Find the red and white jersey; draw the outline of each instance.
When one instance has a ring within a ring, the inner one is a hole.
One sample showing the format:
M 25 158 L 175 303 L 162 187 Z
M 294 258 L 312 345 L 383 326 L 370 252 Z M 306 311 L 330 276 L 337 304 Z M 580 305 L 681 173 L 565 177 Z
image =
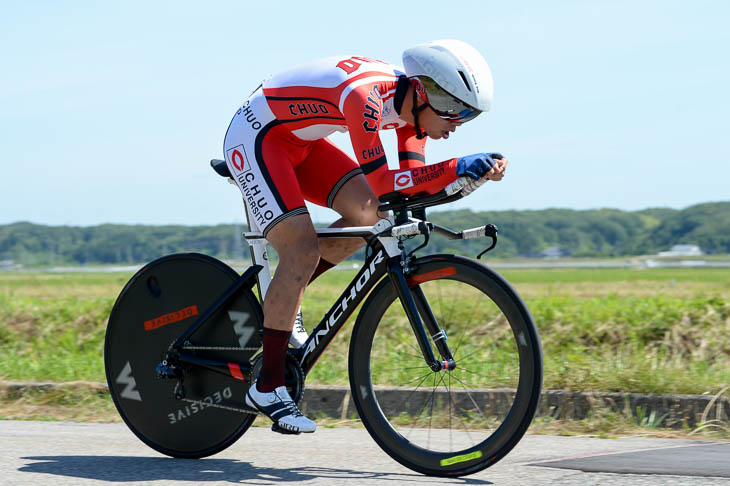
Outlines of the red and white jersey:
M 264 96 L 275 117 L 296 137 L 304 141 L 324 138 L 335 132 L 349 132 L 355 155 L 372 188 L 378 195 L 395 191 L 411 194 L 423 192 L 434 193 L 456 179 L 454 159 L 425 167 L 425 139 L 417 140 L 415 128 L 401 120 L 393 104 L 400 77 L 405 76 L 402 69 L 386 62 L 358 56 L 342 56 L 322 59 L 298 66 L 272 76 L 263 83 Z M 394 128 L 397 132 L 400 170 L 389 170 L 382 143 L 378 131 Z

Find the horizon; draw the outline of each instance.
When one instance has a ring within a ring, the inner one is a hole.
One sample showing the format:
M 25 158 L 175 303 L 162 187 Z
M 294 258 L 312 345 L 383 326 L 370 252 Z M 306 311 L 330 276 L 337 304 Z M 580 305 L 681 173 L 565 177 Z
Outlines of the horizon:
M 186 225 L 232 224 L 244 220 L 240 191 L 214 174 L 207 161 L 222 157 L 222 141 L 231 116 L 262 78 L 308 60 L 340 54 L 364 55 L 401 65 L 401 51 L 417 43 L 440 38 L 460 38 L 484 53 L 494 75 L 495 97 L 492 110 L 459 128 L 448 140 L 427 142 L 428 163 L 479 152 L 501 152 L 511 159 L 504 181 L 488 184 L 469 197 L 451 204 L 445 210 L 542 210 L 547 208 L 641 210 L 655 207 L 677 209 L 730 198 L 730 144 L 725 143 L 730 109 L 730 64 L 723 62 L 730 37 L 725 21 L 730 15 L 730 2 L 703 0 L 689 4 L 677 0 L 613 1 L 510 4 L 464 0 L 457 8 L 413 8 L 407 4 L 392 4 L 380 21 L 351 22 L 337 1 L 318 2 L 317 8 L 296 4 L 283 8 L 224 0 L 211 6 L 183 0 L 174 4 L 133 1 L 116 4 L 80 0 L 69 5 L 49 2 L 6 3 L 0 6 L 0 47 L 5 70 L 0 82 L 0 225 L 24 220 L 55 226 L 92 226 L 101 224 Z M 398 165 L 393 131 L 380 132 L 391 169 Z M 313 221 L 323 223 L 338 218 L 334 211 L 308 204 Z M 348 134 L 328 137 L 352 156 Z
M 730 203 L 730 199 L 724 200 L 702 202 L 679 208 L 675 208 L 664 206 L 657 206 L 631 210 L 627 210 L 609 207 L 579 209 L 563 207 L 551 207 L 539 209 L 512 209 L 508 208 L 495 210 L 474 210 L 470 208 L 457 208 L 431 209 L 428 214 L 443 212 L 447 212 L 468 211 L 472 213 L 507 212 L 536 212 L 556 210 L 565 210 L 577 212 L 610 211 L 614 211 L 628 213 L 640 212 L 654 210 L 670 210 L 680 212 L 693 207 L 702 205 Z M 124 223 L 106 222 L 91 224 L 52 224 L 38 223 L 31 221 L 20 220 L 15 222 L 5 223 L 0 223 L 0 227 L 21 224 L 29 224 L 38 226 L 59 227 L 78 227 L 83 228 L 108 225 L 113 226 L 180 226 L 185 227 L 208 226 L 233 225 L 246 225 L 246 221 L 234 222 L 223 222 L 208 224 L 157 223 Z M 326 224 L 334 221 L 325 221 L 313 220 L 313 224 Z

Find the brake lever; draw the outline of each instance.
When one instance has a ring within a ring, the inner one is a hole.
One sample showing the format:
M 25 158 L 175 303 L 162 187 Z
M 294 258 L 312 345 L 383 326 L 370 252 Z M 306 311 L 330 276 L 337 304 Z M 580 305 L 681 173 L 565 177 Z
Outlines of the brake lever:
M 493 224 L 487 224 L 485 227 L 485 236 L 492 238 L 492 244 L 486 249 L 480 253 L 476 258 L 479 259 L 486 253 L 490 251 L 496 247 L 497 241 L 498 227 Z

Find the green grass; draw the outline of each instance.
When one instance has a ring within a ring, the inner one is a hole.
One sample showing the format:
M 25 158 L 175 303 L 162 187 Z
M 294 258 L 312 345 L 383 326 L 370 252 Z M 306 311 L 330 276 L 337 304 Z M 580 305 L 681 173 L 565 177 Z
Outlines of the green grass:
M 512 269 L 500 271 L 525 298 L 541 333 L 545 362 L 545 389 L 560 389 L 658 393 L 716 394 L 730 383 L 730 271 L 704 268 L 637 269 L 604 269 Z M 132 274 L 77 273 L 61 274 L 29 273 L 0 273 L 0 380 L 104 382 L 103 345 L 106 322 L 117 295 Z M 443 323 L 455 330 L 450 336 L 467 336 L 460 346 L 462 355 L 473 353 L 468 365 L 490 379 L 492 386 L 511 386 L 515 361 L 508 334 L 498 332 L 499 324 L 472 326 L 467 318 L 475 312 L 488 317 L 495 310 L 483 303 L 474 308 L 474 296 L 457 293 L 433 302 Z M 81 384 L 47 393 L 29 391 L 19 397 L 0 394 L 0 418 L 101 421 L 120 420 L 108 395 Z M 694 430 L 669 431 L 657 428 L 658 418 L 650 410 L 631 416 L 598 409 L 586 420 L 558 420 L 548 416 L 536 418 L 530 430 L 539 433 L 579 434 L 606 437 L 628 434 L 730 438 L 728 424 L 709 418 Z M 411 376 L 407 370 L 417 352 L 405 343 L 410 332 L 398 308 L 386 313 L 387 324 L 380 329 L 374 375 L 382 384 L 401 384 Z M 355 274 L 351 271 L 328 271 L 307 290 L 303 304 L 306 325 L 311 330 Z M 309 375 L 307 384 L 347 384 L 347 358 L 353 317 Z M 319 425 L 359 425 L 355 422 L 325 419 Z
M 0 306 L 3 318 L 0 327 L 0 375 L 6 379 L 64 381 L 83 380 L 104 381 L 102 352 L 106 321 L 113 304 L 113 299 L 100 297 L 86 298 L 73 297 L 63 298 L 58 297 L 46 298 L 13 297 L 0 294 Z
M 115 408 L 110 395 L 102 388 L 86 383 L 68 383 L 50 390 L 28 389 L 11 393 L 7 388 L 0 387 L 0 419 L 67 420 L 75 420 L 89 422 L 101 422 L 120 421 L 121 419 Z
M 587 270 L 519 270 L 504 275 L 524 294 L 541 334 L 545 363 L 544 387 L 558 389 L 659 393 L 714 394 L 730 382 L 730 301 L 727 290 L 730 276 L 714 269 Z M 512 374 L 502 371 L 515 368 L 513 350 L 505 347 L 510 337 L 502 335 L 502 345 L 492 329 L 486 333 L 487 342 L 478 335 L 479 327 L 473 326 L 457 332 L 468 337 L 461 356 L 473 354 L 472 346 L 480 348 L 473 358 L 482 367 L 473 371 L 490 377 L 493 386 L 510 386 Z M 410 332 L 401 312 L 381 328 L 389 333 L 382 342 L 393 342 L 391 349 L 381 349 L 374 372 L 383 384 L 399 385 L 418 375 L 418 370 L 407 373 L 398 370 L 410 367 L 418 351 L 401 345 Z M 326 353 L 309 376 L 314 382 L 335 384 L 347 384 L 347 338 L 333 342 L 335 353 Z M 449 319 L 458 323 L 460 308 L 474 312 L 471 295 L 454 295 L 451 307 L 437 316 L 443 324 Z M 326 301 L 304 302 L 305 318 L 323 312 L 332 297 Z M 690 282 L 697 285 L 671 285 L 672 281 Z M 479 311 L 484 317 L 491 311 L 486 308 Z M 692 297 L 685 297 L 691 289 L 696 292 Z M 327 283 L 317 283 L 322 289 Z
M 730 382 L 730 276 L 727 270 L 689 268 L 636 270 L 635 269 L 591 269 L 507 270 L 503 273 L 525 298 L 541 333 L 545 359 L 545 388 L 564 389 L 664 393 L 714 393 Z M 103 344 L 106 321 L 118 293 L 131 275 L 126 273 L 88 274 L 0 273 L 0 378 L 8 380 L 63 381 L 81 380 L 104 381 Z M 355 273 L 349 271 L 329 271 L 317 280 L 306 293 L 303 305 L 306 325 L 311 330 Z M 349 337 L 354 316 L 308 377 L 310 384 L 346 384 Z M 510 385 L 501 370 L 512 366 L 512 355 L 500 347 L 498 340 L 486 330 L 485 336 L 495 342 L 484 346 L 477 329 L 473 329 L 464 352 L 474 345 L 484 373 L 494 377 L 494 384 Z M 457 320 L 459 309 L 468 309 L 469 296 L 455 296 L 452 300 L 453 308 L 444 314 Z M 402 348 L 383 350 L 383 363 L 407 362 Z M 393 325 L 399 336 L 407 336 L 406 327 Z M 395 383 L 404 377 L 394 375 L 391 381 Z
M 611 391 L 633 391 L 649 393 L 713 393 L 730 382 L 730 302 L 720 297 L 697 297 L 690 299 L 661 296 L 650 298 L 622 298 L 610 296 L 601 298 L 578 299 L 564 297 L 532 299 L 530 306 L 542 336 L 546 367 L 545 384 L 551 388 Z
M 508 269 L 500 270 L 501 274 L 513 284 L 528 283 L 540 283 L 544 284 L 600 282 L 604 283 L 619 282 L 698 282 L 718 284 L 725 289 L 730 288 L 730 271 L 726 268 L 647 268 L 613 267 L 611 268 L 592 268 Z

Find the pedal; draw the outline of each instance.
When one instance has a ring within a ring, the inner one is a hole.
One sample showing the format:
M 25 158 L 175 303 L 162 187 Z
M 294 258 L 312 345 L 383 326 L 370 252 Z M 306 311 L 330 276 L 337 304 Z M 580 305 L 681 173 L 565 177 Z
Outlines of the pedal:
M 280 427 L 277 423 L 273 423 L 271 429 L 274 433 L 275 432 L 286 435 L 299 435 L 302 433 L 300 432 L 296 432 Z

